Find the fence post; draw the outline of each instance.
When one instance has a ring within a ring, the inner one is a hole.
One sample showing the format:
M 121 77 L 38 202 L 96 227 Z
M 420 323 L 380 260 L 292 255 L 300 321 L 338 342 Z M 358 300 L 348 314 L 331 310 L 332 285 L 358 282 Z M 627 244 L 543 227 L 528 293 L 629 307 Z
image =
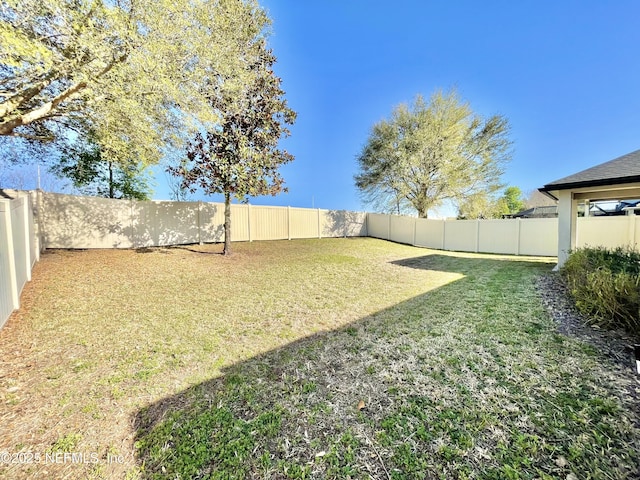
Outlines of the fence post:
M 34 250 L 35 254 L 35 262 L 39 261 L 40 257 L 40 253 L 42 246 L 42 241 L 40 237 L 40 231 L 37 222 L 38 221 L 37 214 L 39 214 L 38 199 L 38 191 L 30 191 L 30 201 L 31 217 L 33 228 L 33 235 L 32 239 L 35 243 L 35 246 Z
M 388 214 L 388 225 L 387 240 L 391 240 L 391 216 L 392 215 Z
M 138 247 L 136 240 L 137 237 L 134 222 L 134 202 L 131 198 L 129 201 L 130 205 L 129 214 L 130 212 L 131 239 L 130 237 L 131 242 L 131 246 L 134 248 Z M 151 245 L 154 246 L 156 245 Z
M 416 238 L 417 222 L 417 218 L 413 218 L 413 246 L 416 246 Z
M 15 261 L 15 251 L 13 241 L 13 235 L 11 217 L 11 201 L 1 200 L 0 201 L 5 207 L 0 220 L 5 224 L 6 237 L 4 242 L 7 246 L 7 252 L 9 284 L 12 305 L 14 309 L 19 309 L 19 298 L 17 284 L 17 275 Z
M 321 212 L 319 207 L 317 210 L 317 218 L 318 234 L 318 238 L 321 239 L 322 237 L 321 232 L 322 234 L 321 227 Z
M 521 226 L 521 218 L 517 217 L 519 218 L 516 218 L 516 234 L 515 236 L 516 240 L 516 244 L 515 255 L 520 255 L 520 246 Z
M 37 221 L 38 239 L 38 243 L 39 253 L 43 253 L 46 248 L 46 239 L 45 216 L 45 199 L 44 197 L 45 193 L 41 190 L 36 190 L 37 208 Z
M 366 211 L 364 214 L 364 222 L 365 232 L 364 237 L 369 237 L 368 228 L 368 217 L 369 215 Z
M 475 253 L 477 253 L 479 252 L 479 248 L 480 228 L 480 219 L 476 219 L 476 226 L 475 245 Z
M 201 219 L 202 211 L 202 201 L 199 200 L 197 206 L 197 219 L 198 237 L 198 241 L 199 245 L 203 245 L 202 236 L 202 223 Z
M 31 282 L 31 243 L 32 241 L 29 229 L 29 212 L 30 198 L 28 195 L 22 198 L 23 202 L 22 209 L 23 222 L 24 226 L 23 231 L 25 247 L 25 259 L 27 276 L 27 280 Z
M 442 236 L 442 245 L 441 249 L 444 250 L 446 250 L 445 245 L 446 247 L 446 218 L 445 218 L 441 221 L 443 221 Z
M 248 219 L 248 234 L 249 242 L 252 242 L 251 229 L 251 214 L 252 216 L 251 204 L 249 203 L 247 204 L 248 210 L 248 215 L 247 213 Z
M 291 207 L 289 206 L 287 206 L 287 217 L 288 235 L 288 240 L 291 240 Z

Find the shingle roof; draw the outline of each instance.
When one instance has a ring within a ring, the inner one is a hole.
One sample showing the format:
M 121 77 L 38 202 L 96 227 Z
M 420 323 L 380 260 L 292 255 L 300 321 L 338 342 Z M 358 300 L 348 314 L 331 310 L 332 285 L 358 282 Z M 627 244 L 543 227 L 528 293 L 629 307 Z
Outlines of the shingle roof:
M 640 182 L 640 150 L 637 150 L 612 160 L 549 183 L 544 186 L 540 191 L 546 191 L 561 190 L 573 188 L 608 185 L 620 184 Z

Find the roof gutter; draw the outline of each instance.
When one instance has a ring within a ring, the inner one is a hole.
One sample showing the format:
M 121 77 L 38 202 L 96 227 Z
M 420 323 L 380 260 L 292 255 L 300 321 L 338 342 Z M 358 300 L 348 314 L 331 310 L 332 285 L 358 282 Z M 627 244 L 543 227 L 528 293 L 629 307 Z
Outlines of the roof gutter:
M 621 185 L 640 182 L 640 175 L 635 175 L 635 176 L 604 179 L 593 180 L 561 183 L 555 183 L 548 184 L 538 190 L 542 192 L 545 190 L 565 190 L 581 188 L 596 187 L 603 187 L 615 185 Z

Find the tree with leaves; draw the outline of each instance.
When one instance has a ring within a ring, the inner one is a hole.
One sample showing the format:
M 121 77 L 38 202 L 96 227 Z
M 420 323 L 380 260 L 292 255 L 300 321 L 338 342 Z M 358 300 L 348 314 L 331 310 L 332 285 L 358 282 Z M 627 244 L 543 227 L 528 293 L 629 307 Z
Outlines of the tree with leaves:
M 59 177 L 71 180 L 74 187 L 84 194 L 109 198 L 148 200 L 150 196 L 149 176 L 145 170 L 145 166 L 133 159 L 126 162 L 122 161 L 116 162 L 104 157 L 102 150 L 96 142 L 77 140 L 76 142 L 65 147 L 58 162 L 51 167 L 51 171 Z
M 484 192 L 478 192 L 465 197 L 459 201 L 457 206 L 458 212 L 457 218 L 463 220 L 501 218 L 505 205 L 493 196 L 491 196 Z
M 510 159 L 511 142 L 508 137 L 509 128 L 508 121 L 503 116 L 495 115 L 485 119 L 473 113 L 468 103 L 461 101 L 455 91 L 444 93 L 439 91 L 432 95 L 428 104 L 419 95 L 411 106 L 403 104 L 395 109 L 390 118 L 374 125 L 367 141 L 358 158 L 359 172 L 355 177 L 356 187 L 368 198 L 397 198 L 412 205 L 419 217 L 426 218 L 430 209 L 438 207 L 446 200 L 458 200 L 484 191 L 491 194 L 500 188 L 500 179 L 505 165 Z
M 283 179 L 278 170 L 280 166 L 293 160 L 293 156 L 286 151 L 278 149 L 279 139 L 290 134 L 286 126 L 294 123 L 296 115 L 287 105 L 281 85 L 281 79 L 275 75 L 272 67 L 277 59 L 267 47 L 263 38 L 256 37 L 243 56 L 246 62 L 245 82 L 240 93 L 231 95 L 222 86 L 228 79 L 220 76 L 209 84 L 209 99 L 211 108 L 219 114 L 220 120 L 204 133 L 197 133 L 188 146 L 185 161 L 179 166 L 170 167 L 169 171 L 181 177 L 184 186 L 194 192 L 199 187 L 207 194 L 223 194 L 225 203 L 224 246 L 223 255 L 231 254 L 231 197 L 245 202 L 248 196 L 275 195 L 286 190 Z
M 404 194 L 401 179 L 394 175 L 392 169 L 381 169 L 377 173 L 375 182 L 363 178 L 361 182 L 356 179 L 362 201 L 377 211 L 383 213 L 390 213 L 399 215 L 410 211 L 414 208 Z M 397 154 L 393 150 L 395 146 L 394 140 L 396 133 L 392 124 L 384 122 L 374 125 L 373 132 L 359 157 L 366 160 L 368 165 L 381 165 L 391 158 Z
M 517 213 L 525 209 L 525 203 L 522 197 L 522 192 L 520 188 L 516 186 L 511 186 L 506 188 L 503 194 L 502 199 L 506 207 L 506 211 L 505 215 L 512 215 Z
M 215 120 L 216 112 L 211 109 L 201 87 L 215 75 L 225 75 L 240 81 L 227 83 L 219 88 L 238 89 L 242 79 L 243 65 L 239 55 L 246 43 L 268 24 L 268 18 L 255 0 L 124 0 L 3 0 L 0 8 L 0 138 L 17 137 L 40 141 L 65 141 L 71 136 L 86 135 L 90 130 L 105 159 L 126 164 L 132 156 L 145 165 L 157 162 L 167 144 L 184 144 L 185 133 L 195 131 L 194 126 Z
M 458 204 L 458 219 L 485 219 L 500 218 L 520 212 L 524 209 L 524 202 L 522 199 L 522 193 L 519 187 L 515 186 L 510 186 L 505 189 L 501 197 L 492 196 L 483 191 L 475 193 L 462 199 Z

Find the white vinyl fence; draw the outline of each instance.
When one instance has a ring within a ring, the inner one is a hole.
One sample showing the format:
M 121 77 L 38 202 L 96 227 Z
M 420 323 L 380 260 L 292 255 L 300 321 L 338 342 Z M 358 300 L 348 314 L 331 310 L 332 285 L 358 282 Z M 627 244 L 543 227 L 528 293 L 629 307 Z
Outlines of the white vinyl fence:
M 39 192 L 17 192 L 14 199 L 0 200 L 0 329 L 19 304 L 20 293 L 31 275 L 31 268 L 38 259 L 41 248 L 134 248 L 223 241 L 224 205 L 220 203 L 192 202 L 119 200 Z M 558 219 L 454 220 L 436 220 L 402 216 L 345 211 L 247 205 L 232 205 L 232 241 L 240 241 L 369 236 L 422 247 L 444 250 L 538 256 L 557 256 Z M 636 246 L 640 239 L 640 221 L 638 216 L 578 218 L 577 246 L 603 246 L 611 248 L 627 245 Z
M 433 220 L 402 216 L 370 213 L 367 217 L 368 235 L 374 237 L 412 245 L 444 250 L 535 256 L 557 256 L 558 242 L 558 218 L 485 220 Z M 620 216 L 618 217 L 594 217 L 578 218 L 576 243 L 578 247 L 589 246 L 604 246 L 611 249 L 620 246 L 636 246 L 640 239 L 640 216 Z
M 134 248 L 224 241 L 224 203 L 158 201 L 131 201 L 48 193 L 43 193 L 44 248 Z M 283 207 L 241 205 L 233 204 L 232 211 L 231 236 L 233 241 L 242 241 L 361 236 L 367 236 L 366 213 L 345 211 Z
M 13 311 L 19 307 L 20 294 L 24 286 L 31 278 L 31 269 L 39 257 L 40 249 L 33 215 L 36 198 L 35 191 L 32 195 L 24 194 L 12 199 L 0 199 L 0 329 Z

